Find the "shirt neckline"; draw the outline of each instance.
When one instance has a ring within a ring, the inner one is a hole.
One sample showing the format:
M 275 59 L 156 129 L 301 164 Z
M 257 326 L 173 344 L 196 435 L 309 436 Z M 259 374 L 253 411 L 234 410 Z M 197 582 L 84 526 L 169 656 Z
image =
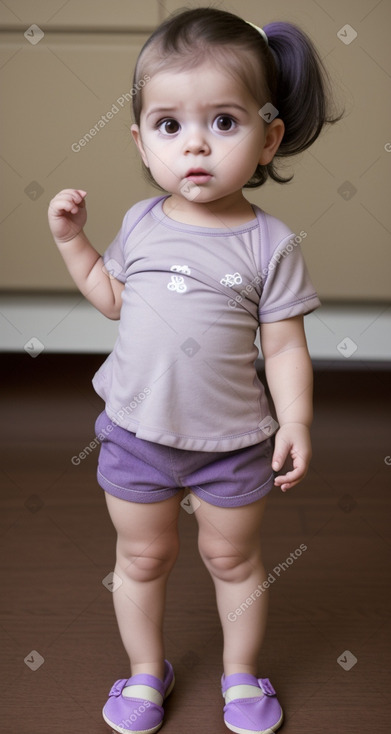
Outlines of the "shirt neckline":
M 258 224 L 256 209 L 254 204 L 251 204 L 254 214 L 254 218 L 240 225 L 234 227 L 218 228 L 214 228 L 189 224 L 171 219 L 163 210 L 164 201 L 170 196 L 168 195 L 161 198 L 151 210 L 151 214 L 159 220 L 163 225 L 176 230 L 188 232 L 191 231 L 195 233 L 211 235 L 225 235 L 236 234 L 246 232 L 256 228 Z

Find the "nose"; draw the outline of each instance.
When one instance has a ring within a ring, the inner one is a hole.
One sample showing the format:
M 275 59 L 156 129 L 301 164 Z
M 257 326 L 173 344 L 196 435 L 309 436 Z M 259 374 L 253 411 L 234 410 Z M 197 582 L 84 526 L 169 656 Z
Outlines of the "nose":
M 201 126 L 192 126 L 189 130 L 184 143 L 184 153 L 199 154 L 201 153 L 207 156 L 210 152 L 210 147 L 207 138 L 206 134 Z

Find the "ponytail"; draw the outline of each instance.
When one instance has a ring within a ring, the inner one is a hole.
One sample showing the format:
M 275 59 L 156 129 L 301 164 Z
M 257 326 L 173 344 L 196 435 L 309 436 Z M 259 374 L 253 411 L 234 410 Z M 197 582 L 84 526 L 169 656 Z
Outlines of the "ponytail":
M 284 122 L 285 132 L 275 157 L 280 158 L 297 154 L 307 149 L 318 137 L 325 124 L 332 124 L 341 119 L 342 115 L 333 115 L 331 108 L 331 92 L 327 73 L 317 52 L 308 36 L 296 26 L 289 23 L 275 22 L 263 26 L 268 38 L 269 52 L 273 57 L 276 69 L 275 102 L 273 102 L 278 110 L 278 116 Z M 272 162 L 266 166 L 260 166 L 266 179 L 269 174 L 272 179 L 281 183 L 290 181 L 292 177 L 282 179 L 276 171 Z

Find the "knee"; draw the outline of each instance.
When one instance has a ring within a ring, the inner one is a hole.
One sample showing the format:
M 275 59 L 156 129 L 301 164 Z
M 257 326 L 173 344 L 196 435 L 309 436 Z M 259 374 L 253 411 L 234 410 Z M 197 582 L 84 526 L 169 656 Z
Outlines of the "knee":
M 204 557 L 204 563 L 213 577 L 222 581 L 236 583 L 245 580 L 248 574 L 245 562 L 240 557 L 229 555 L 220 555 L 218 556 L 210 556 L 207 558 Z
M 119 546 L 117 552 L 117 566 L 120 574 L 134 581 L 141 582 L 150 582 L 167 576 L 174 564 L 178 554 L 179 544 L 177 539 L 173 538 L 171 543 L 167 543 L 163 546 L 152 546 L 138 552 L 138 549 L 129 547 L 125 548 Z
M 247 555 L 246 553 L 241 554 L 237 552 L 231 546 L 220 550 L 209 547 L 201 543 L 199 546 L 200 554 L 205 565 L 214 579 L 216 579 L 227 582 L 238 583 L 244 581 L 253 573 L 254 565 L 258 565 L 259 558 L 255 559 L 254 554 Z

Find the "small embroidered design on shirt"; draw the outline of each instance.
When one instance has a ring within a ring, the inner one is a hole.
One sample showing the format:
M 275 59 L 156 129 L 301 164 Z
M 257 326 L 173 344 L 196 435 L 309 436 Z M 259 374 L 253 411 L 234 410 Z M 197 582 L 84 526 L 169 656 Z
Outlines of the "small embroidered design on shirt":
M 172 277 L 171 275 L 171 281 L 168 283 L 167 288 L 172 291 L 175 291 L 179 293 L 184 293 L 187 289 L 187 287 L 182 276 L 177 275 L 173 275 Z
M 242 283 L 242 279 L 241 275 L 237 272 L 233 273 L 235 274 L 225 274 L 225 275 L 220 281 L 221 284 L 228 287 L 233 287 L 234 285 L 238 285 Z
M 189 267 L 186 265 L 172 265 L 170 269 L 172 271 L 182 273 L 186 275 L 190 275 L 191 271 Z

